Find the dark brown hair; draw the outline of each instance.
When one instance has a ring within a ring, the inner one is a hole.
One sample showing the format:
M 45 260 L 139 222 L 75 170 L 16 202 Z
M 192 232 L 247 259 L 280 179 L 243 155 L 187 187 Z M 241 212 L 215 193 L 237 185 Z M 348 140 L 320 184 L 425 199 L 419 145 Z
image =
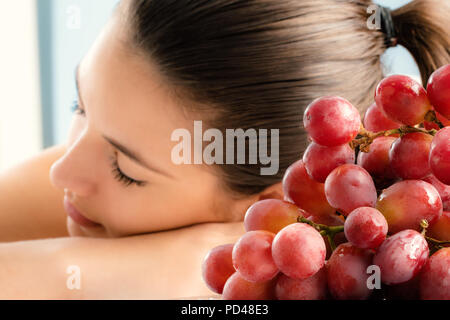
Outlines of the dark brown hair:
M 130 45 L 156 64 L 183 101 L 191 101 L 190 107 L 209 117 L 208 126 L 224 131 L 228 128 L 279 129 L 279 172 L 272 176 L 260 176 L 260 165 L 221 165 L 221 173 L 226 186 L 237 194 L 246 195 L 258 193 L 270 185 L 280 182 L 287 167 L 300 158 L 307 144 L 307 136 L 301 126 L 303 111 L 313 99 L 326 95 L 339 95 L 353 103 L 362 113 L 372 102 L 376 85 L 383 78 L 380 57 L 386 50 L 385 35 L 379 30 L 370 30 L 367 26 L 367 9 L 373 2 L 366 0 L 345 1 L 341 0 L 126 0 L 128 5 L 127 18 L 130 29 Z M 450 21 L 449 1 L 429 0 L 418 0 L 392 13 L 399 43 L 411 51 L 418 63 L 424 82 L 437 67 L 450 62 L 450 38 L 446 24 Z

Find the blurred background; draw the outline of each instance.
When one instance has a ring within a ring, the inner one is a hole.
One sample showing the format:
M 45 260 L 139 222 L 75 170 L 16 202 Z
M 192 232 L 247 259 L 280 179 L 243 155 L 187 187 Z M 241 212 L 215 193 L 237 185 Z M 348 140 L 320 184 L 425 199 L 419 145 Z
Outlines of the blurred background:
M 0 37 L 2 44 L 0 57 L 0 172 L 34 155 L 43 149 L 65 141 L 70 125 L 72 103 L 76 96 L 73 70 L 86 53 L 111 14 L 118 0 L 3 0 L 0 3 Z M 387 50 L 382 59 L 388 74 L 397 73 L 408 74 L 419 80 L 419 72 L 411 55 L 401 46 Z M 374 2 L 394 9 L 405 4 L 411 0 L 378 0 Z
M 26 159 L 42 149 L 65 141 L 71 118 L 71 106 L 76 94 L 74 79 L 74 68 L 83 57 L 110 16 L 118 0 L 1 0 L 0 5 L 0 38 L 3 42 L 0 54 L 0 171 Z

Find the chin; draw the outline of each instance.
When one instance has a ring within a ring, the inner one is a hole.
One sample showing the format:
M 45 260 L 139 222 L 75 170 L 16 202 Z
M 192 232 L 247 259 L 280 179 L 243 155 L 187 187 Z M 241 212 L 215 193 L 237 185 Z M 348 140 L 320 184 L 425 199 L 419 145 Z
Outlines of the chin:
M 109 238 L 108 234 L 103 226 L 98 227 L 94 228 L 86 228 L 81 226 L 77 223 L 70 217 L 68 216 L 66 221 L 68 233 L 70 237 L 81 237 L 102 238 Z

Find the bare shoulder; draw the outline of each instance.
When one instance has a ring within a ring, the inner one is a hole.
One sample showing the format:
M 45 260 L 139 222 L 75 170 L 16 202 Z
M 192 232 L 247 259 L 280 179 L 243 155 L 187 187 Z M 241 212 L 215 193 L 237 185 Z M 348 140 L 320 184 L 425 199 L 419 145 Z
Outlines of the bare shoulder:
M 51 168 L 49 167 L 66 152 L 66 146 L 62 145 L 58 145 L 44 150 L 32 157 L 23 161 L 15 166 L 8 169 L 0 172 L 0 177 L 2 180 L 9 177 L 21 172 L 24 170 L 30 171 L 36 174 L 43 174 L 39 169 L 45 167 Z
M 50 182 L 49 173 L 51 165 L 59 158 L 63 155 L 66 149 L 62 144 L 45 150 L 33 157 L 5 171 L 0 173 L 0 242 L 16 241 L 66 236 L 66 218 L 62 204 L 63 192 L 54 188 Z

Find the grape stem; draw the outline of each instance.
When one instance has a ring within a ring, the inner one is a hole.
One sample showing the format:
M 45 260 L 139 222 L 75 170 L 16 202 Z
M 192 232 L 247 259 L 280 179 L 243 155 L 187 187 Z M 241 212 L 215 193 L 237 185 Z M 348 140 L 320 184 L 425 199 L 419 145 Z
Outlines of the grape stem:
M 332 236 L 328 234 L 327 235 L 327 239 L 328 241 L 332 252 L 336 249 L 336 245 L 334 241 Z
M 402 136 L 406 134 L 411 133 L 418 132 L 428 134 L 433 136 L 438 132 L 435 129 L 427 130 L 410 126 L 403 126 L 399 128 L 390 130 L 382 131 L 376 133 L 366 130 L 362 125 L 359 134 L 361 137 L 354 140 L 350 142 L 350 146 L 353 150 L 359 147 L 361 151 L 366 153 L 370 151 L 370 146 L 373 141 L 377 138 L 383 136 L 399 135 Z
M 336 250 L 336 246 L 334 240 L 333 240 L 335 235 L 344 231 L 344 226 L 329 226 L 321 224 L 315 223 L 312 221 L 307 219 L 302 216 L 299 216 L 297 220 L 299 222 L 308 224 L 317 230 L 322 236 L 326 236 L 329 243 L 332 251 Z
M 430 242 L 434 245 L 439 245 L 437 246 L 444 245 L 450 244 L 450 241 L 443 241 L 432 238 L 428 236 L 425 236 L 425 239 L 429 242 Z
M 444 244 L 445 245 L 450 244 L 450 241 L 443 241 L 432 238 L 428 236 L 426 236 L 427 229 L 429 226 L 428 222 L 426 219 L 422 219 L 424 220 L 421 220 L 420 225 L 422 229 L 422 231 L 421 233 L 424 238 L 437 249 L 442 249 Z
M 420 223 L 420 226 L 422 229 L 421 235 L 426 238 L 426 235 L 427 229 L 429 226 L 429 224 L 427 220 L 426 219 L 422 219 Z

